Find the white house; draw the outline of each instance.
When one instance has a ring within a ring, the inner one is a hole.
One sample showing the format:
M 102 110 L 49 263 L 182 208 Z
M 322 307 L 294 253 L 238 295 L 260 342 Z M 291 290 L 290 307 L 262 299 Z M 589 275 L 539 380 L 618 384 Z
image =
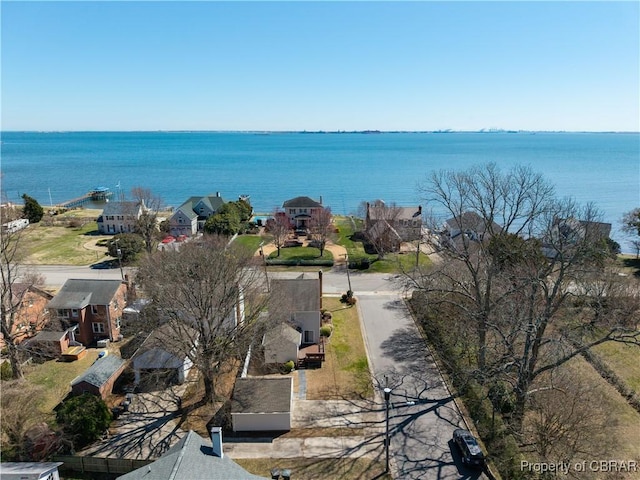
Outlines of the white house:
M 175 237 L 182 235 L 192 236 L 203 229 L 204 224 L 209 217 L 215 214 L 220 207 L 225 203 L 219 192 L 214 195 L 202 196 L 194 196 L 189 198 L 179 207 L 175 211 L 169 219 L 170 234 Z
M 144 202 L 120 201 L 122 202 L 113 202 L 106 205 L 102 213 L 97 220 L 99 234 L 134 233 L 137 221 L 144 211 Z

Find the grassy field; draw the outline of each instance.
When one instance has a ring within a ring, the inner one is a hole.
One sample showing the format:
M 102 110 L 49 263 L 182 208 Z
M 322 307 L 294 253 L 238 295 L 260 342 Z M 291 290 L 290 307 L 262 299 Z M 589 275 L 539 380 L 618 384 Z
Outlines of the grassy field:
M 307 370 L 307 399 L 314 400 L 345 398 L 357 398 L 361 395 L 368 397 L 373 397 L 373 387 L 370 376 L 369 369 L 357 308 L 343 305 L 337 298 L 324 297 L 323 302 L 323 307 L 332 313 L 334 329 L 325 350 L 325 361 L 321 369 Z
M 96 219 L 101 210 L 89 210 L 79 209 L 70 211 L 51 217 L 45 216 L 41 222 L 31 225 L 21 233 L 21 242 L 23 242 L 26 259 L 26 263 L 34 264 L 75 265 L 79 266 L 92 264 L 105 260 L 106 248 L 102 247 L 95 247 L 97 242 L 111 237 L 98 235 Z
M 597 354 L 603 361 L 623 379 L 626 384 L 636 392 L 640 394 L 640 348 L 637 346 L 629 345 L 613 342 L 603 344 L 599 345 L 593 349 L 593 353 Z

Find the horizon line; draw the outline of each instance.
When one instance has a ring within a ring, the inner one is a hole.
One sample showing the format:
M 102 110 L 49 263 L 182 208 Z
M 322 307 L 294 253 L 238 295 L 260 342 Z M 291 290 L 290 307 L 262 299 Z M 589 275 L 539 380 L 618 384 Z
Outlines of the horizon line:
M 280 130 L 258 129 L 164 129 L 120 130 L 101 129 L 77 130 L 71 129 L 49 130 L 32 130 L 16 129 L 0 130 L 0 133 L 242 133 L 259 134 L 282 133 L 321 134 L 348 134 L 352 133 L 369 134 L 402 133 L 608 133 L 631 134 L 639 134 L 640 130 L 546 130 L 524 129 L 483 128 L 481 129 L 438 129 L 416 130 L 390 129 L 391 130 L 364 129 L 344 130 L 346 129 L 328 130 L 319 129 L 315 130 L 292 130 L 286 129 Z

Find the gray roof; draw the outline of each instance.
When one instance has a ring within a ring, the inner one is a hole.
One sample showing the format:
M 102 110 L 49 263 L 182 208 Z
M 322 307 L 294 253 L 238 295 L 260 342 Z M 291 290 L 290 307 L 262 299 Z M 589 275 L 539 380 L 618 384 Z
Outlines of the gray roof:
M 487 226 L 483 218 L 475 212 L 471 211 L 467 211 L 459 216 L 448 219 L 445 223 L 451 228 L 457 228 L 458 230 L 465 231 L 469 230 L 475 233 L 483 233 L 487 231 Z M 492 233 L 497 233 L 502 231 L 502 227 L 494 221 L 491 224 Z
M 265 345 L 278 346 L 284 343 L 293 343 L 299 346 L 301 342 L 301 333 L 291 326 L 285 323 L 281 323 L 270 329 L 265 333 L 262 344 Z
M 139 210 L 140 206 L 139 202 L 129 201 L 122 202 L 109 202 L 105 207 L 102 212 L 102 216 L 111 215 L 131 215 L 135 216 Z
M 107 382 L 126 362 L 126 361 L 121 358 L 114 355 L 109 355 L 98 359 L 81 375 L 75 378 L 71 383 L 71 386 L 84 382 L 99 388 Z
M 283 203 L 283 208 L 313 208 L 322 207 L 322 204 L 306 196 L 301 196 L 288 200 Z
M 374 220 L 379 220 L 381 219 L 391 221 L 406 220 L 410 220 L 418 218 L 422 216 L 421 206 L 400 207 L 393 204 L 388 207 L 388 209 L 384 208 L 378 208 L 377 202 L 381 202 L 382 206 L 385 205 L 383 201 L 379 200 L 368 206 L 369 219 Z
M 67 335 L 67 331 L 41 331 L 35 336 L 28 341 L 30 342 L 58 342 Z
M 142 344 L 134 356 L 133 360 L 135 368 L 177 368 L 182 366 L 187 358 L 189 349 L 191 348 L 191 342 L 187 340 L 178 342 L 175 341 L 176 333 L 168 322 L 153 331 Z M 181 327 L 190 338 L 194 338 L 197 333 L 195 330 L 189 327 Z
M 210 440 L 206 440 L 193 431 L 189 431 L 180 441 L 157 460 L 150 464 L 116 478 L 120 480 L 201 480 L 205 479 L 212 480 L 250 480 L 267 478 L 249 473 L 227 456 L 219 457 L 214 455 Z
M 246 377 L 237 379 L 234 388 L 232 397 L 231 410 L 232 413 L 286 413 L 291 411 L 292 393 L 292 377 L 288 376 L 286 377 Z
M 191 218 L 198 216 L 195 210 L 196 205 L 201 201 L 210 208 L 214 212 L 218 210 L 225 202 L 221 196 L 217 195 L 209 195 L 207 196 L 193 196 L 186 200 L 178 209 Z
M 81 279 L 70 279 L 65 282 L 62 288 L 58 293 L 47 305 L 48 308 L 68 309 L 71 308 L 83 308 L 89 305 L 108 305 L 114 297 L 122 284 L 121 280 L 103 280 Z
M 321 295 L 320 288 L 320 282 L 319 278 L 304 278 L 304 274 L 295 279 L 275 279 L 271 280 L 271 287 L 274 292 L 278 292 L 279 298 L 285 299 L 295 307 L 294 311 L 309 311 L 320 310 L 320 299 Z

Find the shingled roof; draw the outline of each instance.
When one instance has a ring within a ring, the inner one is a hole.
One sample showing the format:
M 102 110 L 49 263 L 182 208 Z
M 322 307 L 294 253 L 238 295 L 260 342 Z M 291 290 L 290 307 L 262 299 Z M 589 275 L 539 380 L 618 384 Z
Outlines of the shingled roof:
M 321 203 L 314 200 L 307 196 L 301 196 L 285 201 L 282 208 L 313 208 L 322 207 Z
M 117 280 L 68 279 L 56 296 L 47 304 L 47 308 L 67 309 L 74 308 L 83 308 L 89 305 L 108 305 L 114 298 L 123 281 Z
M 291 411 L 292 391 L 292 377 L 245 377 L 236 379 L 235 386 L 233 392 L 231 409 L 232 413 L 287 413 Z
M 150 464 L 118 477 L 118 480 L 191 480 L 198 479 L 221 480 L 252 480 L 265 478 L 249 473 L 227 456 L 220 457 L 214 454 L 211 442 L 206 440 L 193 431 L 189 431 L 180 441 L 157 460 Z
M 71 383 L 72 386 L 85 382 L 98 388 L 102 387 L 126 362 L 126 361 L 121 358 L 114 355 L 108 355 L 95 361 L 93 365 L 86 370 L 83 374 L 75 378 Z

